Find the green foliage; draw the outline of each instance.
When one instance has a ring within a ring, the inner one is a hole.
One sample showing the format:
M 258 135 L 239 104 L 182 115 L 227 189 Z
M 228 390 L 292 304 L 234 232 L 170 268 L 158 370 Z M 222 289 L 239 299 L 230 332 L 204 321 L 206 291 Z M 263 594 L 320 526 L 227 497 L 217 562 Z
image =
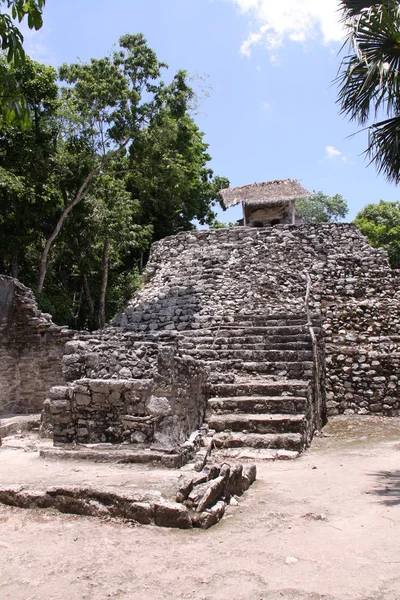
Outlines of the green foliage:
M 230 186 L 228 180 L 215 176 L 208 166 L 210 158 L 207 145 L 191 114 L 196 98 L 185 72 L 179 70 L 168 85 L 159 79 L 164 67 L 141 35 L 127 35 L 120 39 L 121 47 L 108 57 L 62 66 L 59 72 L 61 86 L 53 69 L 26 59 L 18 66 L 4 65 L 26 100 L 31 127 L 26 130 L 0 118 L 0 271 L 20 278 L 23 283 L 37 290 L 40 307 L 53 315 L 56 322 L 76 328 L 96 328 L 122 308 L 141 283 L 141 274 L 151 241 L 194 227 L 192 220 L 211 225 L 215 221 L 214 204 L 220 202 L 219 189 Z
M 381 200 L 378 204 L 369 204 L 362 209 L 357 215 L 354 222 L 359 229 L 368 239 L 373 247 L 381 247 L 388 251 L 390 261 L 392 268 L 400 268 L 400 202 L 390 202 Z
M 22 262 L 31 245 L 38 243 L 38 236 L 49 227 L 62 202 L 62 195 L 60 190 L 59 161 L 56 144 L 57 134 L 56 116 L 58 104 L 58 88 L 56 82 L 56 72 L 51 68 L 34 62 L 27 58 L 20 68 L 14 71 L 14 75 L 26 100 L 32 125 L 30 129 L 23 131 L 19 128 L 7 123 L 0 123 L 0 237 L 1 259 L 4 264 L 13 253 L 14 261 L 14 275 L 18 275 L 18 263 Z
M 20 22 L 26 18 L 28 27 L 37 30 L 42 27 L 42 12 L 46 0 L 0 0 L 0 11 L 2 6 L 11 11 L 11 16 L 7 13 L 0 12 L 0 39 L 1 48 L 4 54 L 5 62 L 11 66 L 17 68 L 21 67 L 25 59 L 25 52 L 23 46 L 24 37 L 14 21 Z M 26 100 L 18 85 L 18 81 L 13 76 L 13 71 L 7 70 L 4 60 L 0 65 L 0 111 L 5 122 L 18 124 L 23 129 L 27 129 L 30 125 L 28 108 Z
M 208 146 L 203 140 L 203 136 L 189 113 L 194 92 L 188 84 L 186 71 L 179 71 L 169 86 L 161 85 L 156 94 L 155 101 L 157 109 L 153 114 L 146 129 L 140 131 L 130 149 L 130 165 L 129 188 L 133 196 L 141 199 L 141 223 L 150 223 L 153 227 L 153 239 L 157 240 L 180 231 L 194 228 L 192 222 L 195 218 L 202 224 L 210 224 L 215 218 L 213 204 L 220 201 L 219 190 L 230 185 L 226 178 L 214 177 L 213 171 L 207 166 L 210 157 L 207 151 Z
M 308 199 L 303 199 L 296 202 L 296 212 L 307 222 L 321 223 L 336 222 L 345 218 L 348 212 L 348 208 L 347 203 L 339 193 L 331 197 L 326 195 L 321 191 L 312 193 L 314 194 Z
M 393 0 L 341 0 L 340 4 L 341 8 L 346 14 L 346 16 L 350 16 L 350 17 L 359 15 L 363 10 L 371 8 L 380 5 L 385 5 L 389 6 L 393 4 Z
M 210 228 L 213 229 L 222 229 L 236 227 L 237 225 L 236 223 L 230 222 L 227 223 L 216 220 L 215 220 L 210 224 Z
M 360 125 L 367 125 L 372 114 L 373 119 L 382 114 L 387 117 L 368 126 L 369 139 L 366 152 L 372 162 L 376 164 L 378 171 L 384 174 L 388 180 L 400 182 L 400 17 L 400 7 L 398 2 L 394 0 L 374 2 L 342 0 L 347 31 L 347 42 L 350 52 L 342 61 L 340 74 L 337 79 L 339 85 L 338 102 L 342 113 L 348 115 L 350 119 L 358 121 Z

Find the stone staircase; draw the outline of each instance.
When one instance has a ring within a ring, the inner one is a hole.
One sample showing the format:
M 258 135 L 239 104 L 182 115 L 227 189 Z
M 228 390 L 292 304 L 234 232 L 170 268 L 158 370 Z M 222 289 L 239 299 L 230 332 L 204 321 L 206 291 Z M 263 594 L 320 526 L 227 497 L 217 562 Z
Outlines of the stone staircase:
M 206 421 L 210 429 L 215 431 L 212 442 L 214 447 L 229 453 L 235 449 L 242 456 L 251 449 L 266 458 L 290 458 L 296 456 L 310 444 L 315 427 L 314 402 L 314 367 L 312 343 L 306 316 L 302 314 L 289 314 L 257 315 L 252 314 L 236 314 L 217 329 L 185 331 L 185 340 L 181 345 L 182 351 L 205 363 L 210 371 L 211 390 Z

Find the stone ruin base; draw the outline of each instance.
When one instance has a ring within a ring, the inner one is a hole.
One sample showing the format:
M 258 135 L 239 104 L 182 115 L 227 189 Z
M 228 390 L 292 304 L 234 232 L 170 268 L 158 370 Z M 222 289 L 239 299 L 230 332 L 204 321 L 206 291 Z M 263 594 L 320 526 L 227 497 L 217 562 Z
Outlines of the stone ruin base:
M 226 464 L 206 466 L 200 473 L 182 475 L 179 481 L 175 501 L 165 499 L 155 492 L 140 492 L 132 494 L 116 492 L 105 489 L 74 486 L 50 487 L 43 489 L 27 489 L 23 485 L 0 487 L 0 503 L 25 509 L 42 508 L 52 508 L 61 512 L 88 516 L 122 518 L 135 523 L 146 525 L 152 524 L 157 526 L 190 529 L 194 527 L 206 529 L 216 524 L 223 517 L 227 505 L 231 502 L 235 503 L 235 496 L 241 496 L 252 484 L 256 478 L 256 465 L 243 466 L 239 464 L 232 467 Z

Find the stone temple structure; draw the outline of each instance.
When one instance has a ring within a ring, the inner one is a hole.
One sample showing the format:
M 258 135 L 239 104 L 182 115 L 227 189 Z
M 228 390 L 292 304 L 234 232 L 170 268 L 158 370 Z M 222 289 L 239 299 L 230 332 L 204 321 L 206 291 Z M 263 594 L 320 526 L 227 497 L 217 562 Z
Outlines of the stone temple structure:
M 283 224 L 269 227 L 243 227 L 185 232 L 153 244 L 144 284 L 126 308 L 102 332 L 74 332 L 54 325 L 49 316 L 38 311 L 31 291 L 9 277 L 0 277 L 0 413 L 43 411 L 43 429 L 52 429 L 55 445 L 110 443 L 154 452 L 152 456 L 184 456 L 189 447 L 188 440 L 197 429 L 207 430 L 213 447 L 235 455 L 254 448 L 269 457 L 295 456 L 309 445 L 316 430 L 332 415 L 342 413 L 393 415 L 400 414 L 400 322 L 398 276 L 389 266 L 386 251 L 372 248 L 353 224 Z

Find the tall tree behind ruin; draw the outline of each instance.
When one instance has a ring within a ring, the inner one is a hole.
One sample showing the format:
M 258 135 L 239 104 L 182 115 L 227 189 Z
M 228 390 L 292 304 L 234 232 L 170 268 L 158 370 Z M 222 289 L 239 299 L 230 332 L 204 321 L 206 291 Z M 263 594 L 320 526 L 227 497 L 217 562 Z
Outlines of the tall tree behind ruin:
M 192 219 L 210 223 L 214 218 L 212 206 L 218 199 L 218 189 L 229 184 L 226 179 L 215 177 L 207 164 L 210 159 L 203 137 L 191 116 L 195 97 L 184 72 L 179 72 L 168 86 L 155 78 L 163 67 L 141 35 L 123 37 L 126 47 L 104 59 L 93 60 L 88 64 L 66 65 L 60 70 L 64 83 L 61 89 L 56 86 L 56 71 L 27 59 L 27 66 L 15 70 L 22 84 L 30 92 L 29 107 L 34 127 L 26 130 L 0 121 L 0 166 L 2 173 L 0 188 L 0 271 L 19 276 L 22 282 L 36 289 L 41 263 L 39 303 L 44 310 L 53 314 L 57 322 L 77 328 L 102 324 L 124 305 L 139 284 L 139 271 L 151 241 L 193 227 Z

